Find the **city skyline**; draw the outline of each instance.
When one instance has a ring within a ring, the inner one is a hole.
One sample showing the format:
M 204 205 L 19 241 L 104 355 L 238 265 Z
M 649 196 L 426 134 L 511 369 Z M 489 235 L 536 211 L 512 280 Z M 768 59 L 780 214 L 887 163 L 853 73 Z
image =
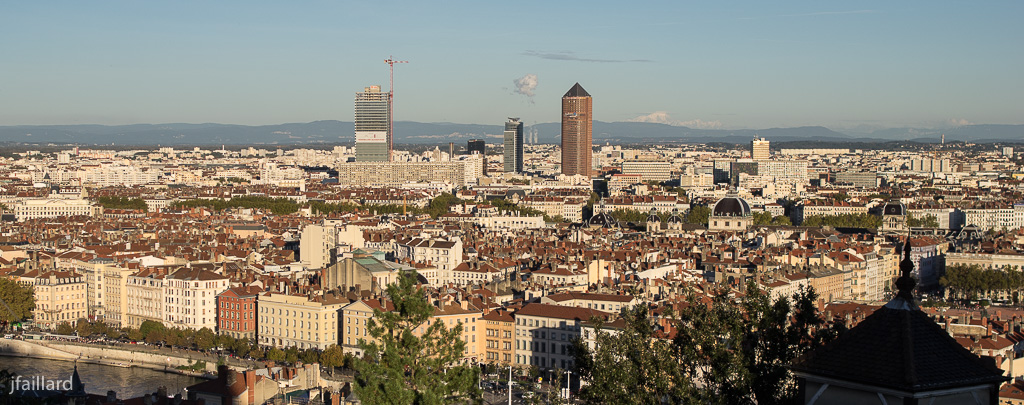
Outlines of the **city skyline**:
M 1021 36 L 1014 20 L 1024 6 L 1015 2 L 902 4 L 874 2 L 851 5 L 792 4 L 690 5 L 651 3 L 639 6 L 597 3 L 579 15 L 588 29 L 578 30 L 561 22 L 579 9 L 573 4 L 527 3 L 514 8 L 472 3 L 450 4 L 443 13 L 434 5 L 413 3 L 288 5 L 223 3 L 138 4 L 114 2 L 83 5 L 69 2 L 56 5 L 11 4 L 0 17 L 5 79 L 0 81 L 0 125 L 106 124 L 204 122 L 251 125 L 352 119 L 348 96 L 370 83 L 385 83 L 389 55 L 411 62 L 395 69 L 395 119 L 423 122 L 489 123 L 508 115 L 530 117 L 526 124 L 558 121 L 558 97 L 565 87 L 579 80 L 606 100 L 595 114 L 606 121 L 649 121 L 703 128 L 756 128 L 819 125 L 835 128 L 966 125 L 972 123 L 1021 124 L 1018 72 L 1024 57 L 1014 49 Z M 517 23 L 501 27 L 491 24 L 494 14 Z M 360 40 L 373 28 L 386 24 L 371 41 Z M 474 94 L 437 103 L 435 99 L 446 94 Z

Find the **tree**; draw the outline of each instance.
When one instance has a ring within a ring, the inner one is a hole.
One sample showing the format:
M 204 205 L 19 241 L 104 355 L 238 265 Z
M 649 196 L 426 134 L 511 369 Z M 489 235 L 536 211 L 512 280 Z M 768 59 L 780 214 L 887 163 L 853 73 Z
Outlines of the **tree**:
M 123 335 L 122 331 L 112 327 L 110 329 L 109 327 L 106 333 L 106 337 L 110 339 L 120 339 Z
M 929 214 L 919 218 L 917 218 L 912 215 L 908 215 L 907 221 L 907 225 L 911 227 L 938 228 L 939 224 L 937 218 L 933 215 Z
M 345 355 L 342 349 L 337 345 L 330 345 L 320 356 L 320 364 L 328 368 L 333 376 L 335 372 L 335 368 L 344 365 Z
M 244 339 L 235 339 L 232 343 L 231 350 L 236 355 L 240 357 L 245 357 L 251 353 L 251 347 L 249 343 Z
M 284 352 L 285 354 L 285 361 L 289 363 L 293 363 L 293 364 L 299 360 L 299 352 L 298 348 L 294 346 L 287 347 Z
M 318 362 L 320 354 L 316 349 L 311 348 L 303 351 L 299 354 L 299 358 L 303 363 L 310 364 Z
M 88 320 L 84 318 L 79 318 L 76 323 L 75 330 L 80 337 L 87 337 L 91 335 L 93 329 Z
M 143 321 L 139 328 L 139 333 L 140 331 L 143 339 L 147 338 L 150 333 L 155 330 L 159 330 L 162 331 L 166 329 L 162 323 L 149 320 L 145 320 L 147 321 Z
M 698 224 L 707 225 L 708 223 L 711 212 L 711 208 L 701 205 L 695 205 L 690 208 L 686 215 L 686 222 L 692 224 Z
M 217 342 L 216 335 L 208 328 L 204 327 L 195 333 L 195 344 L 198 350 L 205 351 L 209 350 L 216 346 Z
M 594 337 L 595 345 L 592 350 L 580 341 L 574 342 L 575 370 L 588 385 L 581 392 L 581 398 L 590 403 L 615 403 L 772 404 L 793 403 L 798 393 L 795 379 L 787 367 L 796 357 L 833 339 L 837 332 L 827 327 L 816 308 L 817 294 L 811 289 L 803 289 L 790 299 L 786 297 L 773 298 L 750 282 L 742 299 L 732 299 L 725 290 L 718 291 L 709 303 L 691 293 L 687 305 L 679 308 L 678 317 L 665 313 L 676 325 L 676 335 L 670 343 L 656 336 L 645 306 L 622 313 L 625 326 L 613 332 L 604 332 L 600 327 Z
M 75 329 L 70 323 L 66 322 L 62 322 L 56 326 L 56 333 L 62 335 L 75 335 Z
M 672 403 L 683 403 L 693 396 L 692 387 L 680 364 L 675 359 L 671 342 L 654 336 L 654 328 L 648 316 L 647 306 L 638 306 L 623 311 L 624 328 L 609 331 L 604 329 L 600 319 L 590 320 L 595 326 L 594 346 L 593 350 L 580 339 L 574 340 L 572 348 L 576 370 L 584 383 L 579 398 L 589 403 L 631 403 L 635 404 Z
M 756 226 L 765 226 L 770 225 L 772 220 L 772 216 L 770 212 L 764 211 L 756 212 L 752 213 L 753 225 Z
M 250 356 L 255 359 L 263 359 L 267 358 L 266 353 L 264 349 L 258 346 L 256 346 L 251 349 L 249 353 Z
M 151 344 L 156 344 L 165 341 L 165 336 L 167 331 L 163 329 L 155 329 L 150 331 L 145 337 L 145 342 Z
M 372 340 L 360 340 L 359 344 L 366 357 L 355 361 L 356 374 L 354 391 L 364 403 L 369 405 L 383 403 L 424 404 L 437 404 L 481 399 L 477 386 L 479 368 L 459 363 L 466 350 L 465 343 L 461 338 L 462 328 L 461 323 L 449 330 L 442 322 L 430 322 L 435 308 L 428 300 L 424 291 L 416 285 L 415 273 L 403 272 L 397 283 L 388 284 L 386 293 L 394 305 L 394 311 L 375 311 L 367 326 Z M 422 334 L 418 336 L 414 331 L 419 328 L 424 328 Z
M 32 316 L 32 311 L 35 307 L 34 290 L 32 286 L 23 285 L 11 279 L 0 277 L 0 300 L 7 305 L 0 304 L 0 321 L 7 323 L 12 323 L 19 322 Z
M 285 353 L 279 349 L 273 346 L 266 354 L 266 358 L 273 361 L 278 362 L 284 361 L 285 357 Z
M 764 211 L 753 213 L 753 224 L 756 226 L 768 226 L 791 225 L 792 224 L 789 218 L 785 216 L 772 216 L 771 212 Z
M 143 341 L 144 337 L 139 329 L 131 328 L 122 328 L 122 330 L 129 340 L 136 341 Z
M 146 211 L 148 210 L 148 206 L 144 200 L 140 198 L 131 199 L 126 197 L 113 197 L 105 196 L 98 199 L 97 203 L 105 208 L 112 209 L 126 209 Z

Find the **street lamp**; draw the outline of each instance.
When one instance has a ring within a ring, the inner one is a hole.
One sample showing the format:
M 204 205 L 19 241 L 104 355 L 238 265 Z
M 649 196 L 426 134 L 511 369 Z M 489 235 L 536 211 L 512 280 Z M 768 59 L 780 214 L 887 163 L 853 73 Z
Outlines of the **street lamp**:
M 566 385 L 566 398 L 567 402 L 570 399 L 571 395 L 571 370 L 566 369 L 567 376 Z

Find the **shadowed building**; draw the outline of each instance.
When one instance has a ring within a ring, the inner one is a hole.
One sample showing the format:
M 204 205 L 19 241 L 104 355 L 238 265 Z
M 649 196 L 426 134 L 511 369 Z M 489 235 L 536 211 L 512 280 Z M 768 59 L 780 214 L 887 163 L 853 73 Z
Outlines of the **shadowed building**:
M 504 172 L 508 172 L 519 173 L 523 171 L 523 124 L 519 119 L 510 117 L 505 124 L 504 137 L 504 150 L 503 154 L 504 160 Z
M 484 140 L 476 139 L 472 139 L 467 142 L 467 154 L 477 153 L 482 155 L 486 155 L 486 145 Z
M 562 97 L 561 146 L 561 157 L 562 173 L 566 175 L 582 175 L 591 176 L 592 146 L 592 96 L 577 83 Z
M 896 297 L 835 340 L 798 358 L 791 367 L 798 379 L 799 386 L 798 403 L 805 404 L 966 404 L 998 404 L 999 385 L 1008 379 L 992 362 L 987 362 L 961 345 L 916 305 L 912 292 L 916 283 L 911 276 L 913 266 L 909 244 L 905 244 L 904 257 L 900 264 L 901 276 L 896 283 L 899 292 Z

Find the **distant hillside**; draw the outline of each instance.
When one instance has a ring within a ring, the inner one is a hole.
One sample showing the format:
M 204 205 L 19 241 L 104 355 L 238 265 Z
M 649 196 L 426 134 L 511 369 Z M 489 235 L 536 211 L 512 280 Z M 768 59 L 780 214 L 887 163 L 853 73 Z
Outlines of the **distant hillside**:
M 53 143 L 143 145 L 216 145 L 220 144 L 257 145 L 332 144 L 352 143 L 354 128 L 352 122 L 332 121 L 255 126 L 216 124 L 144 124 L 113 126 L 93 125 L 25 126 L 0 126 L 0 142 L 27 143 Z M 869 133 L 845 134 L 820 126 L 785 128 L 722 130 L 699 129 L 650 123 L 594 121 L 594 142 L 599 143 L 724 142 L 729 143 L 745 143 L 755 136 L 761 136 L 775 142 L 810 140 L 842 142 L 912 140 L 937 142 L 944 132 L 947 141 L 959 140 L 975 142 L 1024 142 L 1024 125 L 971 125 L 941 130 L 933 129 L 899 128 L 879 130 Z M 459 143 L 476 137 L 499 143 L 504 126 L 448 123 L 425 123 L 400 121 L 395 123 L 396 143 L 422 144 Z M 560 140 L 560 123 L 540 123 L 526 130 L 536 130 L 541 143 L 554 143 Z

